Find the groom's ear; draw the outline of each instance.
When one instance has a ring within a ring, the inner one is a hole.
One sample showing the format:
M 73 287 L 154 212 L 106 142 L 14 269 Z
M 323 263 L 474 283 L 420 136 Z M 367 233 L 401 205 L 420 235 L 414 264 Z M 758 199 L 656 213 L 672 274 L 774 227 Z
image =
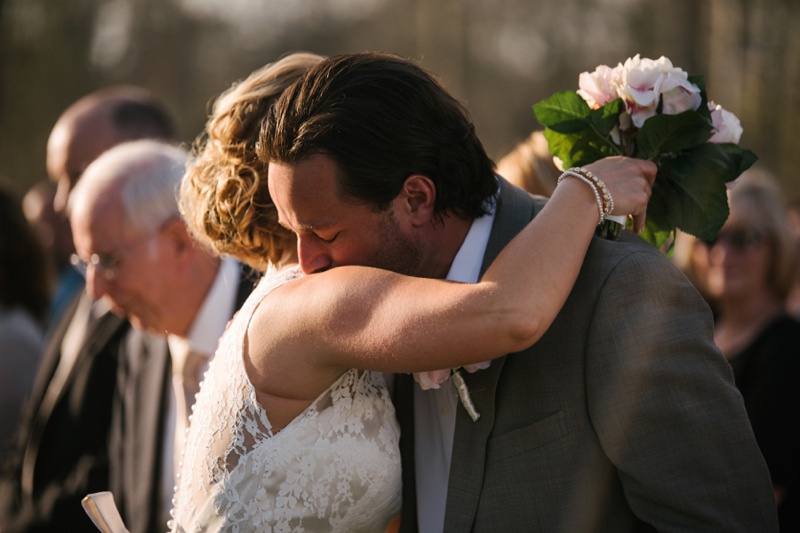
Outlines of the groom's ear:
M 423 175 L 417 174 L 411 174 L 404 182 L 401 190 L 396 199 L 400 201 L 400 208 L 408 218 L 411 223 L 415 225 L 425 225 L 429 224 L 433 217 L 436 198 L 436 189 L 435 185 L 431 179 Z

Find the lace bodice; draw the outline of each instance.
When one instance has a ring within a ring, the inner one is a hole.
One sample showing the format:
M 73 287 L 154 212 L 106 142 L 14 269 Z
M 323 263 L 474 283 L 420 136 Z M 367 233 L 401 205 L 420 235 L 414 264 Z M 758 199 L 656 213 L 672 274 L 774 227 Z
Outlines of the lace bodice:
M 382 373 L 348 370 L 309 406 L 305 411 L 280 431 L 273 433 L 267 414 L 257 401 L 255 390 L 246 375 L 243 358 L 243 345 L 248 325 L 256 308 L 271 290 L 302 275 L 297 268 L 267 274 L 252 293 L 224 336 L 202 384 L 192 415 L 170 525 L 173 532 L 226 531 L 257 532 L 382 532 L 399 512 L 401 480 L 398 444 L 399 430 Z

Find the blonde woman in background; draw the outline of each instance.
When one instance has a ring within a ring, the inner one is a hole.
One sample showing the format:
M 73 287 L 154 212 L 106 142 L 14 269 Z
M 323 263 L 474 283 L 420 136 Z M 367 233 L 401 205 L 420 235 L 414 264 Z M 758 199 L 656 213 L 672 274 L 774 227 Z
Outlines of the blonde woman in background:
M 770 470 L 775 492 L 781 531 L 800 531 L 800 393 L 800 323 L 787 314 L 786 301 L 794 282 L 796 258 L 796 247 L 788 226 L 786 209 L 778 186 L 769 175 L 750 173 L 741 177 L 729 192 L 730 216 L 714 241 L 704 245 L 709 252 L 705 286 L 717 313 L 714 339 L 732 366 L 736 385 L 742 393 L 755 436 Z

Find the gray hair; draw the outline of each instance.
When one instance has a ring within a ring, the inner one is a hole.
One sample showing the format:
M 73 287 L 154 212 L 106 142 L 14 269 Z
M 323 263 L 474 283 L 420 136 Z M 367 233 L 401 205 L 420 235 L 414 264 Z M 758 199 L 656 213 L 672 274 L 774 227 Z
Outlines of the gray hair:
M 120 144 L 106 151 L 87 168 L 71 197 L 80 195 L 84 189 L 100 189 L 117 191 L 122 205 L 124 223 L 137 233 L 154 233 L 168 221 L 180 217 L 177 196 L 177 192 L 189 158 L 187 150 L 155 140 L 138 140 Z

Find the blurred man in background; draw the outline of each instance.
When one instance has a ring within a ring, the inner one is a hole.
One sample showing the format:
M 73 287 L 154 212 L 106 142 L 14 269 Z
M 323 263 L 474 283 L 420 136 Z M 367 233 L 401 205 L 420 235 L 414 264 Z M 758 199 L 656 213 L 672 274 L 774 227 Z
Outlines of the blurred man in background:
M 9 453 L 0 478 L 0 529 L 4 532 L 97 531 L 82 509 L 80 501 L 86 493 L 108 488 L 108 444 L 112 399 L 115 390 L 118 347 L 129 326 L 125 320 L 111 313 L 102 305 L 95 305 L 82 289 L 67 307 L 58 323 L 52 327 L 28 403 L 24 410 L 14 449 Z M 47 145 L 47 170 L 57 189 L 53 204 L 54 212 L 63 217 L 69 194 L 90 162 L 111 147 L 124 141 L 142 138 L 156 138 L 171 142 L 176 139 L 174 121 L 161 103 L 145 89 L 125 86 L 101 90 L 81 98 L 64 112 L 54 126 Z
M 74 252 L 71 232 L 67 218 L 55 212 L 54 201 L 57 189 L 56 184 L 48 180 L 44 180 L 35 184 L 27 191 L 22 200 L 22 206 L 26 218 L 33 227 L 47 252 L 55 278 L 53 292 L 45 325 L 48 329 L 56 324 L 76 294 L 83 288 L 84 282 L 83 274 L 71 263 L 71 257 Z

